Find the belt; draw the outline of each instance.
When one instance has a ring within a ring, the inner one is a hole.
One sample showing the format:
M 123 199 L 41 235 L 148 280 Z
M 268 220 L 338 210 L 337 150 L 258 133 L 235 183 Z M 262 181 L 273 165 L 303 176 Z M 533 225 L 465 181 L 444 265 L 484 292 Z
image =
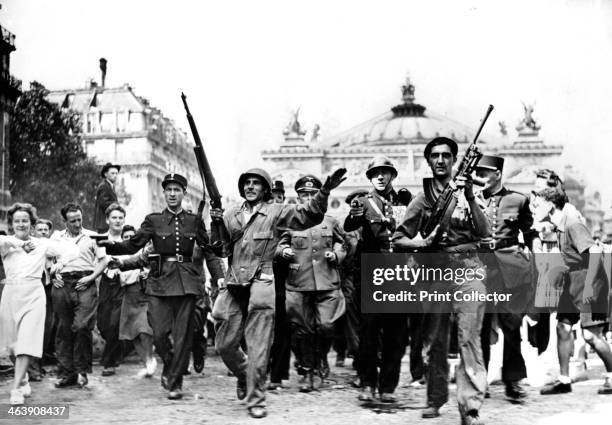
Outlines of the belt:
M 188 262 L 193 262 L 192 257 L 185 256 L 178 254 L 180 255 L 172 256 L 162 256 L 162 261 L 167 262 L 177 262 L 181 263 Z
M 64 272 L 60 273 L 63 278 L 80 278 L 86 276 L 87 276 L 93 273 L 93 270 L 89 271 L 80 271 L 68 272 Z
M 518 238 L 508 238 L 504 239 L 499 239 L 487 241 L 479 241 L 479 247 L 483 249 L 488 249 L 493 251 L 509 247 L 518 245 L 519 243 Z

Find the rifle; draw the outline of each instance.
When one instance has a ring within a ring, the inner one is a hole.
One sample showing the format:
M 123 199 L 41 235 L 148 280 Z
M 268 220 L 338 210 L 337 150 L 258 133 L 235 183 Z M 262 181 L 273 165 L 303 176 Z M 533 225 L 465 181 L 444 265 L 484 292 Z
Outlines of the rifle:
M 421 230 L 421 236 L 428 237 L 438 224 L 442 224 L 444 218 L 451 204 L 455 192 L 459 189 L 456 183 L 457 177 L 463 177 L 471 175 L 475 169 L 480 159 L 483 155 L 476 145 L 480 134 L 490 114 L 494 109 L 493 105 L 489 105 L 485 115 L 481 122 L 473 141 L 468 147 L 464 156 L 461 161 L 456 173 L 451 181 L 450 181 L 437 199 L 431 214 L 428 220 Z
M 194 119 L 190 112 L 186 99 L 186 95 L 182 92 L 181 97 L 194 141 L 196 146 L 193 148 L 196 158 L 200 175 L 204 186 L 210 198 L 210 205 L 214 208 L 222 208 L 222 199 L 216 184 L 216 182 L 206 156 Z M 214 242 L 211 246 L 217 255 L 221 245 L 219 241 L 218 235 L 215 235 L 216 226 L 212 226 L 211 233 L 211 237 Z M 204 193 L 202 200 L 199 204 L 198 208 L 197 221 L 201 220 L 202 215 L 205 205 L 206 193 Z

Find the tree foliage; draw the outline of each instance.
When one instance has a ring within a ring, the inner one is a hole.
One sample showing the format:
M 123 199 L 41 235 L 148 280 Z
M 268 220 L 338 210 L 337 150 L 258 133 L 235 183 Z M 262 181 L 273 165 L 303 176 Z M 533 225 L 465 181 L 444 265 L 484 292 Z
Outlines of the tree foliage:
M 82 206 L 84 213 L 84 226 L 90 228 L 93 218 L 91 213 L 94 209 L 96 184 L 99 177 L 99 168 L 92 160 L 87 158 L 82 143 L 80 117 L 77 112 L 64 110 L 46 99 L 48 92 L 42 84 L 32 81 L 29 91 L 24 91 L 16 104 L 10 131 L 11 136 L 10 151 L 10 189 L 13 202 L 28 202 L 36 206 L 39 216 L 52 220 L 57 227 L 61 222 L 60 208 L 67 202 L 76 202 Z

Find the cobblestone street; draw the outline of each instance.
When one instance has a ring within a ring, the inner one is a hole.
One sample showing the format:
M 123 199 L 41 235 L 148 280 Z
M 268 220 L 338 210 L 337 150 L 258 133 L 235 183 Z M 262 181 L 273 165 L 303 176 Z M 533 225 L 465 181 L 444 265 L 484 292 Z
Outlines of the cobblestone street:
M 135 377 L 140 367 L 134 358 L 117 369 L 117 375 L 106 378 L 101 376 L 101 367 L 96 364 L 87 389 L 58 389 L 53 388 L 54 376 L 48 376 L 41 382 L 32 383 L 33 394 L 27 403 L 70 403 L 70 423 L 87 424 L 130 423 L 164 424 L 170 423 L 219 424 L 239 424 L 257 422 L 247 416 L 245 406 L 235 398 L 235 378 L 227 376 L 226 370 L 218 356 L 208 356 L 204 375 L 188 375 L 184 384 L 185 398 L 177 402 L 168 401 L 159 384 L 159 367 L 154 379 L 142 379 Z M 352 376 L 352 368 L 332 368 L 332 377 L 338 383 L 311 394 L 298 393 L 296 378 L 294 372 L 286 390 L 268 392 L 268 417 L 258 422 L 264 424 L 368 424 L 379 423 L 394 424 L 425 423 L 443 425 L 460 423 L 455 400 L 455 386 L 451 386 L 451 401 L 442 409 L 440 418 L 424 420 L 420 418 L 420 409 L 425 405 L 425 388 L 414 389 L 403 386 L 410 379 L 406 355 L 402 370 L 402 383 L 397 392 L 400 403 L 395 407 L 371 408 L 361 406 L 356 397 L 358 392 L 347 383 Z M 597 388 L 601 383 L 602 363 L 590 354 L 587 380 L 573 384 L 573 393 L 557 396 L 540 397 L 536 386 L 528 386 L 529 400 L 521 405 L 512 404 L 504 398 L 504 386 L 491 385 L 491 398 L 486 400 L 481 414 L 486 424 L 506 425 L 587 424 L 602 424 L 612 416 L 612 396 L 597 396 Z M 527 353 L 528 369 L 546 370 L 554 373 L 553 350 L 549 349 L 539 360 L 539 367 Z M 7 403 L 9 379 L 3 377 L 0 385 L 1 403 Z M 11 423 L 49 423 L 45 420 L 21 420 Z M 330 361 L 335 359 L 331 353 Z

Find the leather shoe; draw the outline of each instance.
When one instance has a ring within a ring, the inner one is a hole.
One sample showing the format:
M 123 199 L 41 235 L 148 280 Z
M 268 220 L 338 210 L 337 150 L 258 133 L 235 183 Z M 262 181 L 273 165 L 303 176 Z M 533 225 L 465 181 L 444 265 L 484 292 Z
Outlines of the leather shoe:
M 566 384 L 559 381 L 555 381 L 554 383 L 544 386 L 540 391 L 540 395 L 551 395 L 572 392 L 571 384 Z
M 528 397 L 526 392 L 519 383 L 518 381 L 510 381 L 506 383 L 506 388 L 505 392 L 506 396 L 510 398 L 515 400 L 522 399 Z
M 598 390 L 598 394 L 603 395 L 608 395 L 612 394 L 612 383 L 610 378 L 606 377 L 603 385 Z
M 309 371 L 306 376 L 305 375 L 302 383 L 299 388 L 300 393 L 301 392 L 306 393 L 312 392 L 315 388 L 314 387 L 314 376 L 312 371 Z
M 236 389 L 236 393 L 238 400 L 242 400 L 246 398 L 247 392 L 247 386 L 246 381 L 237 380 L 237 384 Z
M 169 392 L 167 398 L 171 400 L 178 400 L 182 398 L 183 396 L 180 390 L 174 390 Z
M 477 411 L 474 410 L 467 413 L 462 419 L 462 425 L 484 425 L 484 423 L 480 418 Z
M 386 403 L 393 403 L 397 402 L 397 400 L 396 396 L 392 393 L 382 393 L 381 392 L 380 397 L 381 402 Z
M 76 385 L 77 383 L 77 376 L 76 374 L 72 374 L 67 376 L 62 377 L 59 381 L 55 383 L 55 387 L 58 388 L 64 388 Z
M 256 419 L 263 418 L 267 416 L 267 412 L 265 408 L 266 407 L 259 407 L 255 406 L 248 409 L 248 412 L 251 417 Z
M 114 367 L 106 367 L 108 368 L 104 368 L 101 375 L 105 377 L 115 375 L 116 372 Z
M 421 417 L 424 418 L 435 418 L 440 416 L 439 409 L 438 407 L 432 406 L 428 406 L 428 407 L 424 409 L 421 413 Z
M 193 360 L 193 367 L 195 372 L 197 373 L 201 373 L 204 367 L 205 361 L 203 356 L 195 356 Z
M 373 402 L 374 400 L 374 396 L 375 392 L 374 388 L 366 386 L 367 387 L 363 387 L 358 397 L 359 400 L 365 402 Z

